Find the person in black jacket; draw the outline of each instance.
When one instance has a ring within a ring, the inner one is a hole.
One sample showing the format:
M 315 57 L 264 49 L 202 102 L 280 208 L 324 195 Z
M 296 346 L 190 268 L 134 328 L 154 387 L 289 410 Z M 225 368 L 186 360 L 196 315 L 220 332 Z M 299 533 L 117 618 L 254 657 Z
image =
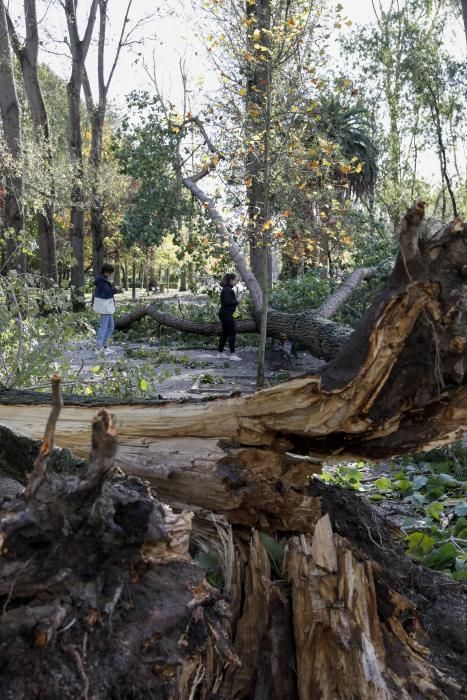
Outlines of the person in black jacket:
M 236 330 L 236 325 L 233 316 L 238 304 L 237 298 L 234 289 L 237 279 L 236 275 L 232 273 L 226 273 L 221 283 L 222 289 L 220 297 L 221 306 L 218 315 L 222 325 L 222 333 L 219 341 L 217 357 L 224 358 L 224 348 L 228 338 L 230 351 L 229 360 L 240 361 L 241 359 L 235 352 Z
M 114 266 L 108 263 L 103 263 L 100 273 L 95 280 L 95 288 L 93 306 L 94 311 L 99 314 L 100 318 L 99 328 L 96 339 L 96 349 L 106 351 L 108 341 L 114 329 L 113 315 L 115 311 L 115 306 L 114 295 L 120 292 L 121 289 L 112 285 L 110 278 L 114 271 Z

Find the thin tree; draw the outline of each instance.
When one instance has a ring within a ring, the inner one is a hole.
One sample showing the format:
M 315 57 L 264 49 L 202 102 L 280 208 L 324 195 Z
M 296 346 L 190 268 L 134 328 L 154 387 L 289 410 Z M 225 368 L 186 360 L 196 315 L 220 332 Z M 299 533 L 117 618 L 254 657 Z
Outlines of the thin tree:
M 45 164 L 47 168 L 47 188 L 43 209 L 37 213 L 38 234 L 40 257 L 40 272 L 44 281 L 49 280 L 56 282 L 58 278 L 56 253 L 54 188 L 53 173 L 53 156 L 48 115 L 39 80 L 38 69 L 38 61 L 39 39 L 36 0 L 24 0 L 25 34 L 24 45 L 20 41 L 8 11 L 7 18 L 12 46 L 20 65 L 31 115 L 36 143 L 45 153 Z
M 81 40 L 79 33 L 76 12 L 77 3 L 73 0 L 62 0 L 67 22 L 69 42 L 72 61 L 72 67 L 70 79 L 67 86 L 68 98 L 69 126 L 69 147 L 73 168 L 73 175 L 71 196 L 70 229 L 70 241 L 74 260 L 71 269 L 71 284 L 73 292 L 73 309 L 78 310 L 83 308 L 84 268 L 84 208 L 83 161 L 81 123 L 81 91 L 83 83 L 85 63 L 94 28 L 99 0 L 92 0 L 84 34 Z
M 133 29 L 126 33 L 126 29 L 129 19 L 129 14 L 133 0 L 129 0 L 125 14 L 114 59 L 107 80 L 105 76 L 105 56 L 108 0 L 98 0 L 99 12 L 98 61 L 97 71 L 98 95 L 97 101 L 94 100 L 88 75 L 85 67 L 83 74 L 83 85 L 87 109 L 91 125 L 91 148 L 89 157 L 91 169 L 91 225 L 94 274 L 98 274 L 104 259 L 104 207 L 100 190 L 100 169 L 102 160 L 103 136 L 109 89 L 122 49 L 128 42 Z
M 21 115 L 16 88 L 9 37 L 6 10 L 4 0 L 0 0 L 0 112 L 2 119 L 3 133 L 7 150 L 11 160 L 6 166 L 5 182 L 4 225 L 7 253 L 6 265 L 10 267 L 14 266 L 21 271 L 25 269 L 25 261 L 21 251 L 20 237 L 24 224 L 23 197 L 22 156 Z

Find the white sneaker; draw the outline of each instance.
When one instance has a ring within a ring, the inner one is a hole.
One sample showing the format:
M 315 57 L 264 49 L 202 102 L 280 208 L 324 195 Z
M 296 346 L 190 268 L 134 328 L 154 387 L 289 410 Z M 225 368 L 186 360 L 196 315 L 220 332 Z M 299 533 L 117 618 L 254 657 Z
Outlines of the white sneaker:
M 113 352 L 113 350 L 112 349 L 108 347 L 104 347 L 103 350 L 103 351 L 105 355 L 112 354 Z
M 216 356 L 218 360 L 219 359 L 223 359 L 225 356 L 223 352 L 217 352 Z
M 232 354 L 230 354 L 228 358 L 230 360 L 236 361 L 240 361 L 243 359 L 236 354 L 234 353 Z

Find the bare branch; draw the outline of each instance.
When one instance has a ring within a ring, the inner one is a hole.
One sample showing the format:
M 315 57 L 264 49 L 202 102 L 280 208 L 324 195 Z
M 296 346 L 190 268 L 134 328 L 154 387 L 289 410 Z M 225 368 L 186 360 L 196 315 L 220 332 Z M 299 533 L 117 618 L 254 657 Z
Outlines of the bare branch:
M 106 87 L 104 73 L 104 62 L 105 44 L 107 15 L 107 6 L 108 0 L 99 0 L 99 11 L 100 19 L 99 26 L 98 49 L 98 71 L 97 69 L 98 81 L 99 104 L 100 108 L 105 101 L 106 93 Z
M 84 66 L 83 73 L 83 88 L 87 110 L 90 118 L 94 112 L 95 108 L 94 101 L 92 95 L 92 91 L 89 79 L 87 72 L 86 66 Z
M 25 498 L 30 498 L 34 495 L 43 479 L 46 469 L 48 458 L 53 448 L 55 435 L 56 424 L 63 405 L 63 401 L 60 383 L 62 378 L 56 374 L 52 376 L 52 406 L 46 427 L 43 440 L 40 447 L 39 452 L 34 462 L 33 469 L 29 477 L 25 492 Z
M 11 44 L 15 54 L 19 62 L 21 63 L 24 53 L 24 47 L 21 42 L 15 28 L 10 16 L 8 9 L 5 7 L 6 18 L 8 26 L 8 31 L 10 38 Z
M 81 45 L 82 50 L 84 56 L 86 56 L 91 40 L 95 22 L 97 11 L 98 0 L 93 0 L 89 14 L 88 20 L 84 36 Z
M 260 311 L 262 304 L 262 294 L 260 286 L 254 275 L 248 268 L 246 262 L 237 245 L 234 239 L 228 231 L 222 216 L 216 208 L 212 199 L 204 192 L 200 189 L 196 183 L 196 179 L 200 179 L 206 174 L 203 171 L 193 178 L 188 177 L 183 179 L 183 183 L 206 209 L 220 237 L 229 244 L 229 253 L 249 291 L 255 310 Z
M 125 29 L 127 24 L 129 20 L 129 14 L 132 4 L 133 0 L 129 0 L 123 22 L 116 52 L 112 66 L 106 83 L 104 87 L 104 94 L 107 95 L 115 70 L 118 62 L 122 47 L 126 44 L 133 30 L 131 30 L 125 38 Z
M 373 267 L 369 268 L 361 268 L 354 271 L 337 290 L 316 309 L 317 314 L 324 318 L 332 318 L 346 301 L 353 293 L 362 281 L 373 278 L 376 274 L 376 268 Z

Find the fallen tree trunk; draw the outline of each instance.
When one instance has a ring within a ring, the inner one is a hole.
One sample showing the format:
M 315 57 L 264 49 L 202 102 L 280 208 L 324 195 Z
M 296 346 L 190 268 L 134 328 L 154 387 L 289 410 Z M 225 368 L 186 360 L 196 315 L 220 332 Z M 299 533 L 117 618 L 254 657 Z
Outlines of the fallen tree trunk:
M 353 331 L 350 327 L 342 326 L 312 312 L 292 314 L 270 310 L 268 314 L 268 323 L 267 332 L 269 337 L 296 341 L 310 350 L 313 355 L 328 360 L 335 356 Z M 136 320 L 149 316 L 160 325 L 175 329 L 182 332 L 209 336 L 220 335 L 222 330 L 220 323 L 199 321 L 183 318 L 160 310 L 154 305 L 149 305 L 124 316 L 116 321 L 116 330 L 125 330 Z M 258 325 L 254 320 L 238 319 L 236 323 L 237 333 L 258 333 Z
M 350 275 L 346 282 L 315 311 L 293 314 L 277 311 L 271 308 L 268 313 L 267 333 L 269 337 L 283 340 L 288 339 L 299 343 L 308 349 L 314 356 L 328 360 L 334 357 L 351 334 L 352 329 L 329 320 L 363 280 L 371 278 L 375 273 L 375 268 L 361 268 Z M 117 319 L 115 323 L 116 330 L 124 331 L 136 321 L 148 316 L 161 325 L 187 333 L 203 335 L 220 335 L 222 328 L 219 322 L 206 322 L 183 318 L 160 310 L 154 303 L 137 309 Z M 238 319 L 236 323 L 238 333 L 257 333 L 259 328 L 259 313 L 255 313 L 252 320 Z

